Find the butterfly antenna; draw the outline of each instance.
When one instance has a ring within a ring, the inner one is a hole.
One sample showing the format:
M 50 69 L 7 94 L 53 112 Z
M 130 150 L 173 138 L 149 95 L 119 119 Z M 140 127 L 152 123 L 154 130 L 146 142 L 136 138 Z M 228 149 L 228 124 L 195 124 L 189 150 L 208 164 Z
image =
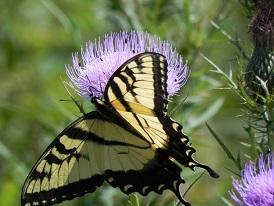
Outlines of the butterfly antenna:
M 62 82 L 64 87 L 69 95 L 71 99 L 75 104 L 78 108 L 80 112 L 81 113 L 85 115 L 86 113 L 83 108 L 83 105 L 76 100 L 70 92 L 67 86 L 72 87 L 70 88 L 74 88 L 74 86 L 67 82 L 61 79 L 63 78 L 61 76 L 60 78 Z

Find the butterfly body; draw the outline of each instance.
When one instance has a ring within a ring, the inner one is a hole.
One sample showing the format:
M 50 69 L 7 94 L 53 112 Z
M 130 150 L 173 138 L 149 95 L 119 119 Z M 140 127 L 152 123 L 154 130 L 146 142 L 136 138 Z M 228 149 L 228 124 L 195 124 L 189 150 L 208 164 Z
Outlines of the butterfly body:
M 190 205 L 181 195 L 179 188 L 185 181 L 179 176 L 182 170 L 173 160 L 177 161 L 182 165 L 190 168 L 201 167 L 207 170 L 211 176 L 218 176 L 207 166 L 199 163 L 192 159 L 191 155 L 196 151 L 188 145 L 188 137 L 183 134 L 181 125 L 170 118 L 167 114 L 168 95 L 166 90 L 167 74 L 167 63 L 165 57 L 159 54 L 146 52 L 137 55 L 123 64 L 112 76 L 107 83 L 102 99 L 93 99 L 92 103 L 96 105 L 96 111 L 88 113 L 71 124 L 58 135 L 45 151 L 32 169 L 24 184 L 22 192 L 22 206 L 51 205 L 89 193 L 93 192 L 106 181 L 112 186 L 120 188 L 126 195 L 136 191 L 145 196 L 152 191 L 160 194 L 167 189 L 172 190 L 183 204 Z

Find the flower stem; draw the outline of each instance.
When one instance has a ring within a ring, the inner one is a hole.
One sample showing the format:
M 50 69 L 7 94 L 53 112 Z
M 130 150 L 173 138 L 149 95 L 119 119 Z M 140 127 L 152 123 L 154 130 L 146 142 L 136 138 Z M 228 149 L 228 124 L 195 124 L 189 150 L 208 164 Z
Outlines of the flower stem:
M 273 150 L 274 144 L 273 135 L 272 120 L 269 118 L 271 117 L 270 112 L 268 107 L 266 107 L 263 116 L 265 122 L 266 128 L 266 134 L 268 149 Z

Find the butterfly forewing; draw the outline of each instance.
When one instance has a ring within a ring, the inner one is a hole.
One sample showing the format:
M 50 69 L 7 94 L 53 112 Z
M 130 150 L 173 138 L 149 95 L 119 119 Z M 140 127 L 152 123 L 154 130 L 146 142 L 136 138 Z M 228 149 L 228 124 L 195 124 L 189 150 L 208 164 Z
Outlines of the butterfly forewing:
M 129 60 L 120 67 L 112 76 L 108 82 L 105 92 L 105 96 L 106 102 L 110 102 L 114 108 L 118 110 L 142 114 L 152 115 L 157 114 L 161 115 L 166 113 L 167 105 L 167 62 L 164 56 L 160 54 L 147 52 L 138 55 Z
M 147 164 L 155 159 L 155 151 L 150 148 L 150 144 L 141 137 L 132 133 L 115 123 L 107 121 L 96 112 L 93 112 L 86 115 L 63 131 L 47 149 L 33 168 L 26 180 L 23 187 L 22 196 L 22 205 L 51 205 L 67 199 L 71 199 L 89 192 L 93 192 L 96 188 L 102 184 L 104 180 L 116 182 L 117 172 L 134 170 L 138 171 L 143 169 Z M 119 186 L 124 187 L 124 184 L 119 183 Z

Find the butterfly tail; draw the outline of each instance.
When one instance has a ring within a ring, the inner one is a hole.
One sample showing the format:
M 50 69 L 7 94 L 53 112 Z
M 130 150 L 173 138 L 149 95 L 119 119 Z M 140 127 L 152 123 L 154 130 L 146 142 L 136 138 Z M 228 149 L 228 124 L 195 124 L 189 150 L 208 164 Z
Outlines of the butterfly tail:
M 217 173 L 212 169 L 208 166 L 203 164 L 197 163 L 196 167 L 199 167 L 204 169 L 208 172 L 211 177 L 218 178 L 219 176 L 219 174 Z

